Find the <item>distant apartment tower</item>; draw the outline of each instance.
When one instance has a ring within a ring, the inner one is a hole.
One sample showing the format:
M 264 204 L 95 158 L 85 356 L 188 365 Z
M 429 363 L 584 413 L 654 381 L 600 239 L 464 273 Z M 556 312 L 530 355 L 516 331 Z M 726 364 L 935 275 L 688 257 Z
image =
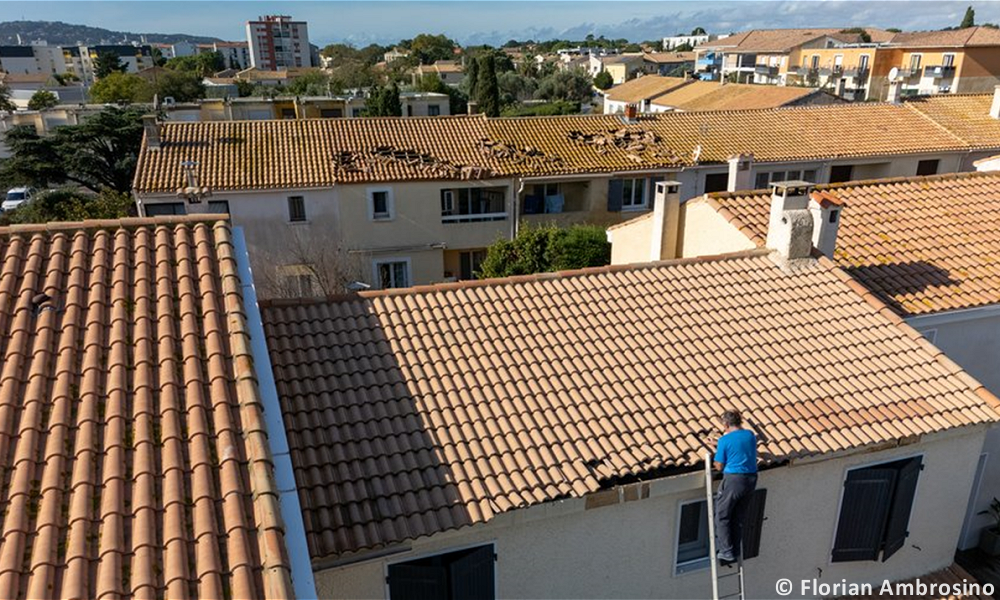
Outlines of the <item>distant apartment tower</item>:
M 313 67 L 306 21 L 293 21 L 290 16 L 276 15 L 261 16 L 255 21 L 247 21 L 247 37 L 252 67 L 262 70 L 277 70 L 295 67 Z

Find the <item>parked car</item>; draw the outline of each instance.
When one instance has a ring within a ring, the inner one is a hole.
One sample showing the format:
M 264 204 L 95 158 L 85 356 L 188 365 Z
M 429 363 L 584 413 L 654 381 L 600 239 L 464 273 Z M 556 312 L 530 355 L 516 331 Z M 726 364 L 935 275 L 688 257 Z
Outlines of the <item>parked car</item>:
M 0 204 L 0 212 L 5 212 L 14 209 L 31 200 L 34 193 L 33 188 L 21 187 L 17 187 L 7 191 L 5 199 Z

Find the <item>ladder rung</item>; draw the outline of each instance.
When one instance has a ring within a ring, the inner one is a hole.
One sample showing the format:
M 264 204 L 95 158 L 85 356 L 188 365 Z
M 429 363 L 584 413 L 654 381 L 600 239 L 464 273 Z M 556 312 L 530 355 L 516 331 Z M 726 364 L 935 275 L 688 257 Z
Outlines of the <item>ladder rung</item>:
M 739 576 L 740 572 L 738 571 L 734 573 L 730 573 L 718 576 L 718 579 L 723 579 L 731 577 Z
M 736 592 L 731 594 L 725 595 L 721 595 L 719 596 L 720 600 L 725 598 L 729 598 L 738 597 L 742 598 L 743 596 L 742 592 Z

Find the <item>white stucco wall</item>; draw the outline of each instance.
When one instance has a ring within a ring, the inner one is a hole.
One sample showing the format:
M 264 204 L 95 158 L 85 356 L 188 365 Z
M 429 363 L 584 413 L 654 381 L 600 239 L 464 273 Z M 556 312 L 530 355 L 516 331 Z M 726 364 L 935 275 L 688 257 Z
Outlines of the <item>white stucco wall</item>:
M 703 201 L 693 200 L 682 205 L 679 237 L 680 241 L 680 256 L 687 257 L 714 255 L 753 249 L 757 246 L 714 209 Z
M 983 428 L 969 428 L 942 434 L 911 445 L 782 467 L 761 473 L 759 486 L 768 490 L 760 556 L 746 563 L 746 585 L 748 598 L 774 598 L 775 582 L 785 577 L 795 580 L 816 578 L 824 582 L 875 582 L 912 577 L 951 564 L 976 463 L 968 458 L 977 454 L 983 440 Z M 499 598 L 702 598 L 711 596 L 708 569 L 677 575 L 673 574 L 679 503 L 704 497 L 702 476 L 698 473 L 650 482 L 650 497 L 587 510 L 583 498 L 557 502 L 504 514 L 487 523 L 414 541 L 400 553 L 317 572 L 317 589 L 321 598 L 386 598 L 386 564 L 471 544 L 491 542 L 497 546 L 496 583 Z M 921 474 L 910 520 L 910 534 L 903 548 L 886 562 L 829 562 L 846 469 L 921 454 L 925 468 Z

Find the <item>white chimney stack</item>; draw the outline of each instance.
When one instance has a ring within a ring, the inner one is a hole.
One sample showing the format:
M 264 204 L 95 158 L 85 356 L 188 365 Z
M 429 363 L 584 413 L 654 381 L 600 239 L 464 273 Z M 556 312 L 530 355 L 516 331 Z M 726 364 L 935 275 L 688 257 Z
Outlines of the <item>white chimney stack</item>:
M 147 149 L 156 150 L 160 148 L 160 136 L 159 125 L 154 115 L 144 115 L 142 119 L 145 135 Z
M 784 267 L 792 268 L 797 264 L 811 259 L 814 223 L 809 206 L 811 184 L 801 181 L 786 181 L 772 184 L 772 196 L 766 246 L 777 254 L 778 261 Z
M 655 183 L 653 219 L 652 229 L 650 239 L 650 260 L 654 261 L 677 258 L 678 254 L 678 238 L 680 214 L 680 200 L 679 191 L 680 183 L 675 181 L 664 181 Z
M 727 187 L 727 191 L 732 192 L 752 189 L 753 183 L 753 174 L 752 167 L 754 159 L 753 154 L 737 154 L 728 158 L 729 167 Z
M 995 119 L 1000 119 L 1000 85 L 996 85 L 995 88 L 990 110 L 990 116 Z
M 900 94 L 901 82 L 897 80 L 891 80 L 888 85 L 888 91 L 886 101 L 890 103 L 897 104 L 900 102 Z
M 811 201 L 809 207 L 813 220 L 813 227 L 812 244 L 823 254 L 829 258 L 833 258 L 836 245 L 836 241 L 844 205 L 842 201 L 834 195 L 824 191 L 819 191 L 811 193 Z

